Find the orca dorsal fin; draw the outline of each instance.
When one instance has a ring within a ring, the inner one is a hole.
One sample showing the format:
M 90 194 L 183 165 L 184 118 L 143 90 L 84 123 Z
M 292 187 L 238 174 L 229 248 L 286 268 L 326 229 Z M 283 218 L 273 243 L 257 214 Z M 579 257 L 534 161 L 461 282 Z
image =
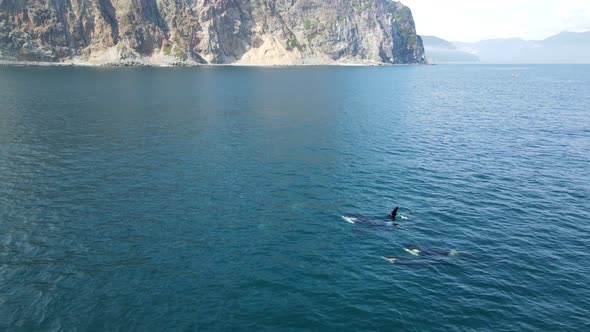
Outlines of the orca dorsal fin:
M 390 216 L 393 221 L 395 221 L 398 210 L 398 207 L 395 207 L 393 211 L 391 212 Z

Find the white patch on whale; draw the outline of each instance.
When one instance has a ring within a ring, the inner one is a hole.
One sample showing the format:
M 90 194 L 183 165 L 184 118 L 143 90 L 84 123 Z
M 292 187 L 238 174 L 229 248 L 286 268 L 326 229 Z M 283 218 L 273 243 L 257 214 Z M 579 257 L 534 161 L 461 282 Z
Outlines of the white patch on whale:
M 410 218 L 408 216 L 404 215 L 400 215 L 400 219 L 405 220 L 409 220 Z
M 390 258 L 383 256 L 381 257 L 391 263 L 395 263 L 397 260 L 397 258 Z
M 345 216 L 341 216 L 342 218 L 343 219 L 348 222 L 352 224 L 355 224 L 358 219 L 353 217 Z
M 421 251 L 417 249 L 412 249 L 404 248 L 404 252 L 405 251 L 410 254 L 416 256 L 420 256 Z

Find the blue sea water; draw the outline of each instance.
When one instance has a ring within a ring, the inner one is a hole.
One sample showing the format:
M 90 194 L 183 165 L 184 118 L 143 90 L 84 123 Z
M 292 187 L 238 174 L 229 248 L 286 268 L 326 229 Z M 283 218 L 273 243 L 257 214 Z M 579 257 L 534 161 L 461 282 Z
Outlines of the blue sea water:
M 0 68 L 0 330 L 19 331 L 300 331 L 590 331 L 590 65 L 459 66 L 406 67 L 212 68 Z M 399 226 L 350 224 L 341 217 L 349 214 L 383 217 L 395 206 L 400 206 Z M 402 249 L 409 245 L 460 252 L 457 256 L 442 257 L 412 256 Z M 406 264 L 391 263 L 382 256 L 397 256 Z

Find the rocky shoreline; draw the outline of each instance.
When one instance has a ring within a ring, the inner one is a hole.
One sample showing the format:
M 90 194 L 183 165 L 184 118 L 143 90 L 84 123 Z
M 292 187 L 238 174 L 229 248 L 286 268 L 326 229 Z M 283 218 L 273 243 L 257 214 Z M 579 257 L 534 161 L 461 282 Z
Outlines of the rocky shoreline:
M 304 64 L 242 64 L 238 63 L 222 64 L 207 64 L 192 62 L 185 62 L 162 64 L 158 64 L 138 62 L 110 63 L 104 63 L 100 64 L 83 62 L 42 62 L 16 61 L 0 60 L 0 67 L 94 67 L 92 68 L 107 67 L 113 68 L 122 67 L 141 67 L 164 68 L 199 67 L 258 67 L 273 68 L 296 67 L 380 67 L 403 66 L 410 66 L 431 65 L 430 63 L 414 64 L 398 64 L 376 63 L 326 63 Z

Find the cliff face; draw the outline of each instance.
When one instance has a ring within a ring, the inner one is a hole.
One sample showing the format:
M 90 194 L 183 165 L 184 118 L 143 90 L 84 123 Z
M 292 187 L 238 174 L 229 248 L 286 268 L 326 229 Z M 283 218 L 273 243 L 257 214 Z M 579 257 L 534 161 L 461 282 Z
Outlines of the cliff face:
M 83 62 L 98 64 L 146 63 L 157 64 L 175 63 L 310 64 L 333 63 L 424 63 L 423 41 L 417 35 L 410 10 L 400 3 L 390 0 L 0 0 L 0 59 L 20 61 Z

